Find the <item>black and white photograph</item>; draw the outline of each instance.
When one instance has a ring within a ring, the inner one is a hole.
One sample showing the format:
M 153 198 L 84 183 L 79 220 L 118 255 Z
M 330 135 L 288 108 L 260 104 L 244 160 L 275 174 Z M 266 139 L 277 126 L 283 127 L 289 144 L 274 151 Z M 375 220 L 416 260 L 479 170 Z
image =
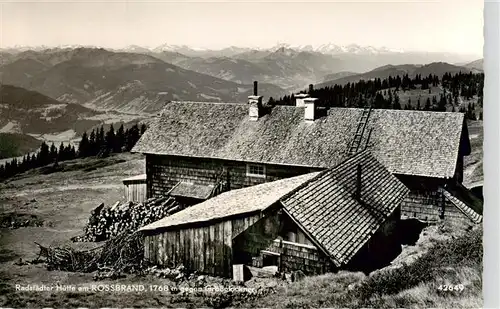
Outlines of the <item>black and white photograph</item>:
M 484 3 L 480 0 L 378 1 L 112 1 L 11 1 L 0 1 L 0 307 L 17 308 L 483 308 L 483 174 Z

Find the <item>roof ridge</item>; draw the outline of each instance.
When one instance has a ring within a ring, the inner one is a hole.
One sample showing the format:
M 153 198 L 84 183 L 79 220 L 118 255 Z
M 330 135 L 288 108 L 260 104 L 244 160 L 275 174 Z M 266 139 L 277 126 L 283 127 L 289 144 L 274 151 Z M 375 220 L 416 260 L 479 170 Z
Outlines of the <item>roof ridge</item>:
M 172 103 L 177 104 L 204 104 L 223 105 L 244 105 L 247 103 L 243 102 L 228 102 L 210 101 L 171 101 L 165 104 L 167 105 Z
M 452 115 L 459 114 L 463 116 L 465 114 L 460 112 L 444 111 L 436 111 L 416 110 L 395 109 L 379 108 L 372 108 L 372 112 L 375 111 L 388 111 L 396 113 L 416 113 L 437 114 L 435 113 L 444 114 L 454 114 Z M 329 109 L 339 109 L 362 110 L 366 108 L 361 107 L 345 107 L 335 106 L 333 107 L 329 107 Z

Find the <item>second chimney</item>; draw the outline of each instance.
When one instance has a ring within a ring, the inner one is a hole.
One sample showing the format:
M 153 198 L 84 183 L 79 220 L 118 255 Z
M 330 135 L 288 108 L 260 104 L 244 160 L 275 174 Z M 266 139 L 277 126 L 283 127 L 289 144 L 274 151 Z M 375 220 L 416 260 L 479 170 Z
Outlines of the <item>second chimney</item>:
M 314 122 L 314 121 L 316 118 L 316 110 L 318 98 L 309 98 L 309 97 L 303 99 L 305 108 L 304 117 L 305 121 L 308 122 Z
M 305 98 L 309 98 L 309 94 L 307 94 L 299 93 L 294 96 L 295 98 L 295 105 L 298 107 L 303 107 L 305 106 L 304 101 Z
M 258 82 L 254 80 L 253 95 L 248 96 L 249 114 L 249 116 L 250 120 L 255 121 L 261 116 L 262 112 L 262 99 L 263 97 L 258 95 Z
M 358 164 L 357 167 L 356 184 L 356 188 L 355 197 L 360 203 L 361 199 L 361 195 L 362 183 L 361 177 L 362 169 L 361 164 Z

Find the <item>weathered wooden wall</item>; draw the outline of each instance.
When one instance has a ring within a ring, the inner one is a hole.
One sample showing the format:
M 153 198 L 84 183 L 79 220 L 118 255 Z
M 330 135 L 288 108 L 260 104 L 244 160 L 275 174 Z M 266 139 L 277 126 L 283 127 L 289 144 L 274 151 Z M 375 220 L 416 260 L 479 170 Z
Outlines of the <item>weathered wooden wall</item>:
M 261 214 L 256 214 L 243 217 L 201 225 L 191 225 L 184 228 L 162 231 L 154 233 L 148 232 L 145 236 L 145 245 L 144 252 L 146 260 L 162 267 L 174 267 L 181 264 L 185 267 L 190 270 L 217 276 L 231 277 L 232 271 L 232 256 L 233 258 L 232 241 L 233 237 L 247 229 L 261 218 Z
M 302 167 L 293 167 L 277 165 L 266 165 L 266 177 L 250 177 L 246 175 L 247 167 L 245 162 L 198 158 L 146 155 L 146 165 L 148 197 L 155 197 L 164 194 L 180 181 L 190 182 L 207 185 L 214 184 L 217 178 L 221 175 L 229 175 L 229 181 L 230 189 L 236 189 L 249 186 L 304 174 L 318 170 L 317 169 Z
M 124 191 L 125 197 L 127 201 L 140 202 L 144 202 L 147 198 L 146 199 L 147 192 L 146 181 L 133 181 L 129 182 L 125 182 L 124 185 Z
M 437 222 L 444 218 L 443 215 L 443 196 L 437 191 L 411 191 L 405 199 L 402 204 L 402 216 L 410 218 L 415 218 L 425 222 Z
M 403 175 L 396 175 L 410 190 L 410 192 L 403 202 L 401 208 L 401 215 L 405 217 L 418 219 L 422 221 L 430 223 L 437 222 L 443 219 L 443 206 L 444 200 L 442 195 L 439 191 L 440 186 L 446 185 L 446 180 L 434 178 Z
M 286 271 L 301 270 L 307 274 L 319 274 L 331 270 L 330 262 L 324 253 L 319 251 L 305 235 L 285 213 L 276 213 L 278 214 L 268 216 L 258 222 L 250 228 L 239 235 L 235 240 L 235 252 L 244 258 L 237 262 L 241 263 L 250 264 L 256 267 L 263 267 L 263 255 L 262 251 L 272 252 L 279 256 L 279 261 L 277 266 L 282 270 Z M 294 233 L 295 241 L 290 241 L 277 239 L 279 235 L 283 239 L 288 239 L 289 233 Z
M 280 270 L 288 272 L 298 270 L 300 270 L 309 275 L 320 274 L 333 270 L 333 265 L 323 252 L 319 251 L 315 246 L 286 241 L 274 240 L 271 245 L 266 248 L 266 251 L 274 252 L 280 254 L 280 259 L 279 266 Z M 261 255 L 253 260 L 253 266 L 258 267 L 262 267 L 262 255 Z
M 446 199 L 439 189 L 435 191 L 411 191 L 402 204 L 402 216 L 409 218 L 414 218 L 429 223 L 434 223 L 442 221 L 446 221 L 458 223 L 469 223 L 472 221 L 452 203 Z
M 455 176 L 454 176 L 457 182 L 462 183 L 463 181 L 464 163 L 464 156 L 460 155 L 459 154 L 456 167 Z
M 270 246 L 275 239 L 279 236 L 280 228 L 280 216 L 277 211 L 269 214 L 244 231 L 233 240 L 235 264 L 251 264 L 253 258 L 259 256 L 262 250 L 263 250 Z
M 285 241 L 313 246 L 312 242 L 306 235 L 296 224 L 296 223 L 287 216 L 283 216 L 282 219 L 283 223 L 283 227 L 280 233 L 280 235 Z

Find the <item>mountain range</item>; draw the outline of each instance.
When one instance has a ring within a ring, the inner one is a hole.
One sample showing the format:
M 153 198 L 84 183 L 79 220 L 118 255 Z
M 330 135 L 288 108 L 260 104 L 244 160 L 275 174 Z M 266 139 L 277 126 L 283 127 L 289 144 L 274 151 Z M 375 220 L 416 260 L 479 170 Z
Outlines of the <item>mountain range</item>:
M 188 46 L 171 45 L 165 44 L 155 48 L 149 49 L 134 47 L 128 47 L 135 52 L 140 51 L 189 70 L 214 76 L 239 83 L 249 83 L 252 79 L 274 84 L 284 89 L 291 91 L 302 88 L 310 83 L 315 83 L 325 80 L 331 80 L 328 75 L 343 72 L 363 73 L 388 64 L 396 65 L 409 64 L 426 64 L 434 62 L 465 63 L 475 60 L 474 56 L 467 56 L 449 53 L 435 53 L 396 50 L 383 47 L 378 48 L 353 44 L 345 46 L 328 43 L 315 47 L 310 45 L 294 46 L 287 44 L 278 44 L 270 48 L 246 48 L 233 46 L 217 50 L 194 48 Z
M 259 81 L 259 92 L 266 100 L 270 97 L 276 98 L 305 89 L 310 83 L 317 87 L 406 74 L 411 76 L 463 72 L 482 72 L 483 61 L 465 56 L 440 53 L 405 52 L 383 48 L 364 47 L 356 45 L 342 46 L 330 44 L 314 47 L 309 45 L 295 46 L 284 44 L 259 49 L 234 46 L 218 50 L 201 49 L 167 44 L 154 48 L 148 48 L 135 45 L 117 50 L 81 46 L 39 47 L 17 47 L 0 50 L 0 136 L 9 149 L 0 149 L 4 156 L 18 155 L 22 152 L 36 148 L 40 141 L 77 143 L 80 135 L 99 126 L 128 125 L 148 119 L 159 112 L 165 104 L 172 100 L 195 101 L 234 102 L 245 104 L 253 89 L 253 81 Z
M 81 134 L 102 125 L 106 127 L 113 124 L 117 127 L 121 124 L 128 125 L 148 119 L 159 111 L 169 100 L 232 102 L 245 103 L 252 90 L 252 81 L 259 80 L 259 94 L 264 95 L 266 100 L 270 97 L 276 98 L 304 89 L 311 83 L 317 88 L 331 85 L 406 74 L 410 76 L 465 72 L 482 72 L 483 59 L 467 62 L 451 61 L 426 63 L 427 55 L 390 52 L 365 55 L 358 53 L 330 54 L 322 53 L 307 47 L 293 48 L 282 46 L 272 50 L 257 50 L 234 48 L 223 51 L 222 55 L 199 50 L 194 54 L 182 49 L 154 51 L 136 46 L 133 51 L 112 51 L 101 48 L 71 47 L 20 51 L 0 50 L 0 138 L 13 147 L 1 150 L 3 157 L 13 155 L 36 148 L 40 141 L 77 143 Z M 407 100 L 409 96 L 420 97 L 422 93 L 403 93 L 400 98 Z
M 316 52 L 327 54 L 341 54 L 345 53 L 356 54 L 365 54 L 398 53 L 411 53 L 415 51 L 405 51 L 401 49 L 393 49 L 385 47 L 363 46 L 356 44 L 342 45 L 331 43 L 327 43 L 315 46 L 309 45 L 294 45 L 286 43 L 277 43 L 275 46 L 258 48 L 233 46 L 217 49 L 197 48 L 184 45 L 174 45 L 166 43 L 154 48 L 143 47 L 136 45 L 131 45 L 118 50 L 123 51 L 130 51 L 137 52 L 139 49 L 143 51 L 160 52 L 167 51 L 176 52 L 190 56 L 203 56 L 207 57 L 222 56 L 231 57 L 235 55 L 253 50 L 272 51 L 282 48 L 293 49 L 297 51 Z
M 79 104 L 97 110 L 116 110 L 129 113 L 155 113 L 169 100 L 180 100 L 245 102 L 248 95 L 252 94 L 252 85 L 233 82 L 181 68 L 151 55 L 109 51 L 104 49 L 88 48 L 78 48 L 76 49 L 54 49 L 43 51 L 26 51 L 1 57 L 4 65 L 0 66 L 0 78 L 3 84 L 8 84 L 36 91 L 61 102 Z M 283 89 L 271 84 L 261 83 L 259 87 L 263 92 L 274 97 L 285 93 Z
M 464 64 L 464 66 L 472 70 L 481 71 L 483 71 L 484 61 L 484 59 L 478 59 L 478 60 L 468 63 Z
M 310 45 L 294 46 L 287 44 L 278 44 L 269 48 L 253 48 L 232 46 L 218 50 L 197 48 L 181 45 L 172 45 L 166 44 L 153 48 L 132 45 L 125 48 L 105 51 L 120 54 L 138 54 L 150 56 L 177 67 L 172 69 L 176 70 L 183 69 L 196 72 L 239 84 L 248 85 L 254 80 L 275 85 L 288 91 L 301 89 L 311 83 L 332 80 L 330 75 L 342 72 L 363 73 L 388 64 L 396 65 L 409 64 L 426 64 L 434 62 L 442 62 L 466 64 L 476 59 L 471 56 L 448 53 L 435 53 L 395 50 L 383 47 L 378 48 L 353 44 L 345 46 L 329 43 L 314 47 Z M 29 54 L 40 53 L 57 54 L 62 53 L 71 54 L 76 50 L 97 50 L 97 48 L 89 48 L 69 46 L 50 49 L 36 48 L 32 50 L 23 47 L 0 50 L 0 59 L 4 65 L 20 58 L 32 58 Z M 228 95 L 220 95 L 212 93 L 204 93 L 206 98 L 218 97 L 222 100 L 227 100 Z M 233 93 L 229 96 L 232 100 L 242 98 Z M 174 93 L 178 96 L 186 98 L 184 94 Z M 185 94 L 186 89 L 181 89 L 181 93 Z M 226 87 L 234 89 L 234 85 Z M 148 101 L 153 99 L 148 95 Z
M 482 60 L 463 62 L 464 56 L 447 54 L 394 51 L 386 48 L 363 47 L 358 45 L 341 46 L 333 44 L 326 44 L 314 48 L 309 45 L 292 47 L 285 43 L 266 49 L 253 49 L 233 46 L 219 50 L 210 50 L 165 44 L 156 48 L 149 48 L 133 45 L 121 50 L 115 51 L 98 48 L 74 47 L 70 46 L 48 49 L 37 48 L 31 49 L 27 48 L 0 50 L 0 76 L 3 84 L 9 84 L 36 91 L 62 102 L 80 104 L 96 110 L 115 110 L 128 113 L 153 113 L 159 110 L 167 100 L 226 101 L 245 102 L 252 89 L 251 83 L 258 79 L 260 92 L 273 97 L 301 89 L 312 83 L 321 86 L 400 74 L 424 74 L 428 72 L 439 75 L 445 72 L 472 71 L 482 71 Z M 447 63 L 461 63 L 461 65 L 452 65 Z
M 216 49 L 193 47 L 185 45 L 179 45 L 165 43 L 155 47 L 151 47 L 136 45 L 131 45 L 121 48 L 109 49 L 115 51 L 140 53 L 153 52 L 158 53 L 166 51 L 181 53 L 191 57 L 202 56 L 206 57 L 223 56 L 230 57 L 237 54 L 252 50 L 275 50 L 283 47 L 300 51 L 313 51 L 328 54 L 351 53 L 363 54 L 386 53 L 396 52 L 403 53 L 412 51 L 406 51 L 399 49 L 393 49 L 385 47 L 362 46 L 357 44 L 342 45 L 331 43 L 327 43 L 315 46 L 310 44 L 304 45 L 294 45 L 286 43 L 278 43 L 273 46 L 260 48 L 256 47 L 249 47 L 229 46 L 224 48 Z M 4 51 L 12 53 L 21 52 L 30 50 L 39 51 L 55 48 L 43 45 L 39 46 L 21 46 L 16 46 L 3 48 Z M 60 49 L 95 48 L 99 48 L 96 46 L 72 45 L 62 45 L 55 47 Z

